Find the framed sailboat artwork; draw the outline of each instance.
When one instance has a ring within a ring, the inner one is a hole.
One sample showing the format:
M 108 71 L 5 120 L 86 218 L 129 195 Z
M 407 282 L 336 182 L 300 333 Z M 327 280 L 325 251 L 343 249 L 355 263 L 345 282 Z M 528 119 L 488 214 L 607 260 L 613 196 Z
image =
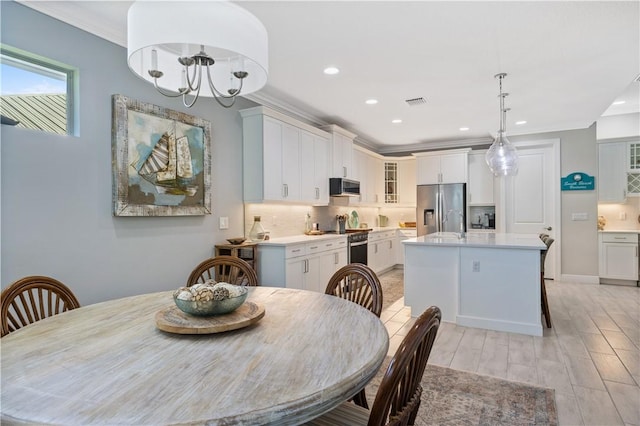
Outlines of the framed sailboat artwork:
M 118 216 L 172 216 L 205 215 L 211 213 L 211 169 L 210 149 L 211 127 L 209 121 L 191 115 L 131 99 L 122 95 L 112 95 L 113 114 L 112 121 L 113 215 Z

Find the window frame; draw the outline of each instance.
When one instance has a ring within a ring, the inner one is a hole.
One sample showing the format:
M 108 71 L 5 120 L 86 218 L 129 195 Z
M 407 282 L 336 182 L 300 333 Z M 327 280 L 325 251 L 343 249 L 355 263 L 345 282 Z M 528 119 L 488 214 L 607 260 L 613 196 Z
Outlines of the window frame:
M 38 73 L 48 77 L 62 73 L 66 75 L 66 135 L 74 136 L 78 136 L 79 132 L 76 126 L 79 121 L 77 118 L 78 112 L 76 98 L 78 91 L 77 83 L 78 69 L 57 61 L 34 54 L 4 44 L 0 44 L 0 62 L 26 71 Z M 53 133 L 46 130 L 42 130 L 46 133 L 60 135 L 59 133 Z

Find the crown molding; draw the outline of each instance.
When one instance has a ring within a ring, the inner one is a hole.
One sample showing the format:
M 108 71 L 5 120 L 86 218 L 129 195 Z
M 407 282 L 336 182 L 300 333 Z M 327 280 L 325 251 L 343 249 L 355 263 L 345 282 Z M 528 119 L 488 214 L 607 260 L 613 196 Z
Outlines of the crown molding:
M 102 19 L 98 19 L 89 11 L 81 7 L 81 4 L 77 4 L 73 9 L 73 13 L 69 13 L 69 9 L 68 2 L 46 1 L 16 0 L 17 3 L 42 13 L 92 34 L 126 48 L 127 42 L 126 27 L 123 33 L 119 27 L 109 20 Z

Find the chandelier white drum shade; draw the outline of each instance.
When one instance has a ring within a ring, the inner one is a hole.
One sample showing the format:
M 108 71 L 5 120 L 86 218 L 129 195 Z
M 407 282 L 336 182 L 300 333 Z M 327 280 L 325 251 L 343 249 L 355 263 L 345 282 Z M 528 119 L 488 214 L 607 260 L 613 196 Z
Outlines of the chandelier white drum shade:
M 504 99 L 509 93 L 502 93 L 502 80 L 508 75 L 505 73 L 501 73 L 494 76 L 499 79 L 500 92 L 499 96 L 500 104 L 500 128 L 494 141 L 485 155 L 485 159 L 487 164 L 495 176 L 512 176 L 517 174 L 518 168 L 518 157 L 516 148 L 510 143 L 506 136 L 506 131 L 505 126 L 507 109 L 504 106 Z
M 266 84 L 268 73 L 268 36 L 264 25 L 253 15 L 241 7 L 228 1 L 136 1 L 128 10 L 128 66 L 134 73 L 153 84 L 162 94 L 172 97 L 183 97 L 184 106 L 191 107 L 200 96 L 214 97 L 225 107 L 231 106 L 238 95 L 245 95 L 259 90 Z

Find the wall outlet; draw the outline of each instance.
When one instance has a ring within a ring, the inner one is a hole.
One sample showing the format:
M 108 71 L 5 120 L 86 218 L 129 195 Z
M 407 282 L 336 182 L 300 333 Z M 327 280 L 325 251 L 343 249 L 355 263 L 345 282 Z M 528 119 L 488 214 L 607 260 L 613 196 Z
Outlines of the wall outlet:
M 626 212 L 622 211 L 623 212 L 619 212 L 619 220 L 626 220 Z
M 229 218 L 227 217 L 220 217 L 219 220 L 219 229 L 223 230 L 224 229 L 228 229 L 229 227 Z
M 480 270 L 480 261 L 476 260 L 475 259 L 472 263 L 472 271 L 475 272 L 479 272 Z

